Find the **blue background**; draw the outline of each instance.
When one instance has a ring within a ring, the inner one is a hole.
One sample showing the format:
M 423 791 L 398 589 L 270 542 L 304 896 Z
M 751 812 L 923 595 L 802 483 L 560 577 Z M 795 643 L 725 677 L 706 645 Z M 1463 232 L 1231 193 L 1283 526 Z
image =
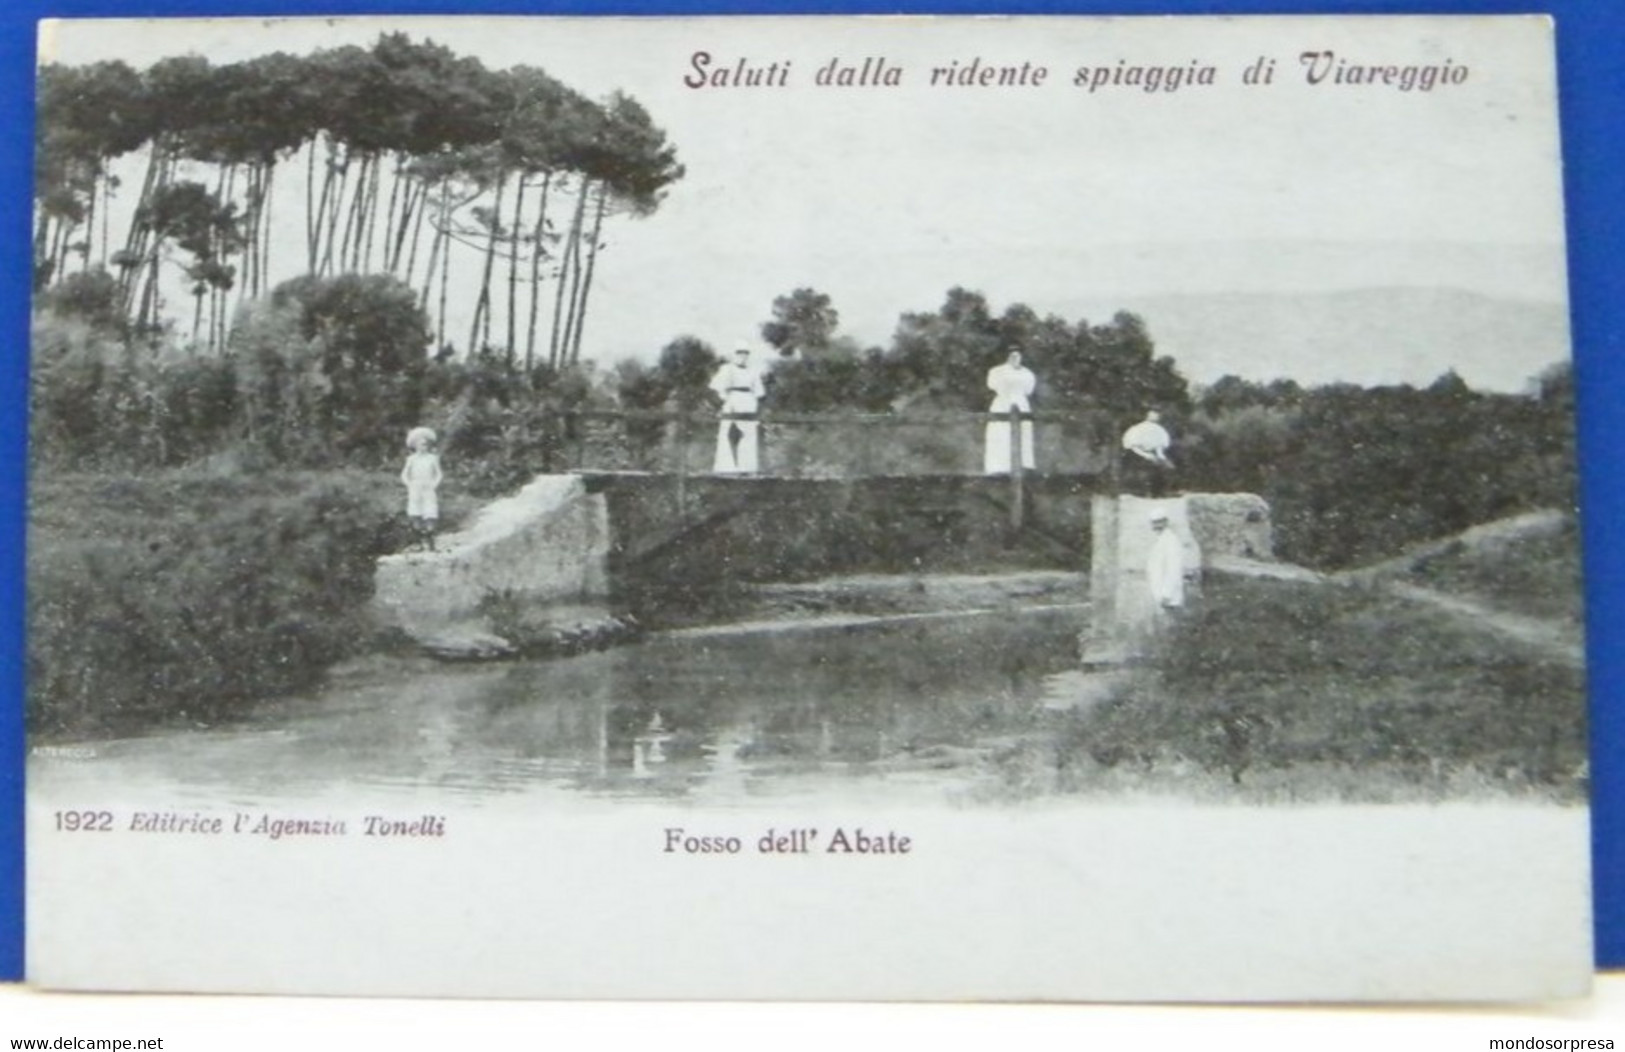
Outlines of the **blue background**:
M 1625 387 L 1625 361 L 1618 352 L 1625 335 L 1625 61 L 1625 4 L 1615 0 L 1550 0 L 1546 3 L 1457 0 L 1291 2 L 1138 0 L 778 0 L 559 0 L 492 0 L 461 4 L 439 0 L 0 0 L 0 182 L 0 340 L 10 353 L 0 354 L 0 767 L 0 980 L 23 977 L 23 647 L 28 303 L 31 219 L 31 153 L 35 22 L 44 17 L 359 14 L 454 14 L 987 13 L 1075 14 L 1548 13 L 1556 18 L 1579 418 L 1592 706 L 1597 961 L 1600 968 L 1625 967 L 1625 706 L 1619 699 L 1625 679 L 1625 548 L 1607 544 L 1607 527 L 1625 507 L 1625 471 L 1606 436 Z

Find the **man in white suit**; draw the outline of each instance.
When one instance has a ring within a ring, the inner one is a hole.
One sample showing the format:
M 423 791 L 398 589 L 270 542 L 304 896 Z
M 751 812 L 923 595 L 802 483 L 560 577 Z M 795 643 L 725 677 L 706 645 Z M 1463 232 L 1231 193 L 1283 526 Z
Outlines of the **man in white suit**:
M 1160 509 L 1153 512 L 1150 517 L 1153 539 L 1148 553 L 1146 573 L 1154 609 L 1161 614 L 1179 610 L 1184 607 L 1186 570 L 1184 544 L 1171 526 L 1169 515 Z
M 738 345 L 733 362 L 725 363 L 713 377 L 709 388 L 721 398 L 720 417 L 714 471 L 720 474 L 751 474 L 759 471 L 759 422 L 757 418 L 761 402 L 766 392 L 761 372 L 751 363 L 749 347 Z

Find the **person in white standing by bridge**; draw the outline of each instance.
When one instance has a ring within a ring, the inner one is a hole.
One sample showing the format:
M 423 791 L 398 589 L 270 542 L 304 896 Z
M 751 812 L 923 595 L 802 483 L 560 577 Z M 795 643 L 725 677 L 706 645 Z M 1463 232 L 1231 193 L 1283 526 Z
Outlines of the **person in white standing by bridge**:
M 1031 410 L 1030 399 L 1036 387 L 1036 375 L 1024 366 L 1020 352 L 1011 352 L 1006 362 L 992 368 L 987 374 L 987 387 L 995 393 L 989 411 L 994 413 L 1009 414 L 1013 408 L 1025 415 Z M 1012 426 L 1007 420 L 987 422 L 985 433 L 984 469 L 986 474 L 1009 474 L 1012 470 Z M 1024 419 L 1020 425 L 1021 464 L 1024 469 L 1032 470 L 1035 466 L 1032 422 Z
M 432 429 L 425 427 L 414 427 L 408 433 L 406 442 L 409 453 L 400 477 L 407 490 L 407 513 L 420 547 L 428 551 L 434 551 L 434 536 L 438 519 L 438 503 L 437 488 L 443 477 L 438 454 L 433 450 L 438 437 Z
M 751 364 L 749 348 L 741 343 L 736 349 L 733 362 L 725 363 L 713 376 L 710 387 L 721 399 L 719 428 L 714 466 L 714 472 L 721 474 L 750 474 L 759 471 L 759 422 L 756 416 L 766 393 L 761 372 Z
M 1168 513 L 1160 508 L 1151 512 L 1150 521 L 1153 537 L 1147 556 L 1146 574 L 1154 610 L 1153 621 L 1184 608 L 1187 571 L 1184 544 L 1172 527 Z

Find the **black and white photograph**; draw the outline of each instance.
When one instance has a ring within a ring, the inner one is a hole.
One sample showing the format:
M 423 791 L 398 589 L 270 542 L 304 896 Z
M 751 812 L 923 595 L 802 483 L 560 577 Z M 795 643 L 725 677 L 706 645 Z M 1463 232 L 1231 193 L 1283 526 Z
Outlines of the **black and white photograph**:
M 1586 684 L 1563 200 L 1552 23 L 1537 16 L 1130 17 L 945 17 L 80 19 L 42 24 L 37 75 L 29 432 L 27 652 L 29 980 L 47 989 L 449 997 L 1211 1002 L 1544 1001 L 1584 994 L 1592 978 Z

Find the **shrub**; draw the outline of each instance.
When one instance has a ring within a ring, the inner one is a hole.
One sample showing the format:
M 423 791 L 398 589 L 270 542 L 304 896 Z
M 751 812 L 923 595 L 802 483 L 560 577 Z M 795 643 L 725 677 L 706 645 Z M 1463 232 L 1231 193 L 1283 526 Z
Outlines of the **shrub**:
M 1538 397 L 1474 392 L 1450 372 L 1426 388 L 1335 385 L 1305 390 L 1292 385 L 1261 386 L 1226 377 L 1204 396 L 1202 409 L 1181 433 L 1176 457 L 1185 487 L 1221 491 L 1242 489 L 1263 495 L 1274 507 L 1280 556 L 1322 569 L 1349 567 L 1394 555 L 1418 541 L 1450 535 L 1472 525 L 1534 508 L 1573 506 L 1575 478 L 1572 412 L 1566 369 L 1550 372 Z
M 35 463 L 74 467 L 128 467 L 174 465 L 211 451 L 223 444 L 235 429 L 236 383 L 233 362 L 216 358 L 163 358 L 146 346 L 119 342 L 107 332 L 77 320 L 48 314 L 35 317 L 32 329 L 33 362 L 30 396 L 30 437 Z
M 375 558 L 391 544 L 392 517 L 371 502 L 327 485 L 279 496 L 239 500 L 166 527 L 96 540 L 31 560 L 28 605 L 29 728 L 42 734 L 97 733 L 162 718 L 207 723 L 228 717 L 250 700 L 311 687 L 332 663 L 351 653 L 369 636 L 364 607 L 371 594 Z
M 282 284 L 241 318 L 232 335 L 231 352 L 243 361 L 244 396 L 249 434 L 277 452 L 280 461 L 315 465 L 376 460 L 393 455 L 407 429 L 422 421 L 429 337 L 426 319 L 411 288 L 387 275 L 342 275 L 328 279 L 305 276 Z

